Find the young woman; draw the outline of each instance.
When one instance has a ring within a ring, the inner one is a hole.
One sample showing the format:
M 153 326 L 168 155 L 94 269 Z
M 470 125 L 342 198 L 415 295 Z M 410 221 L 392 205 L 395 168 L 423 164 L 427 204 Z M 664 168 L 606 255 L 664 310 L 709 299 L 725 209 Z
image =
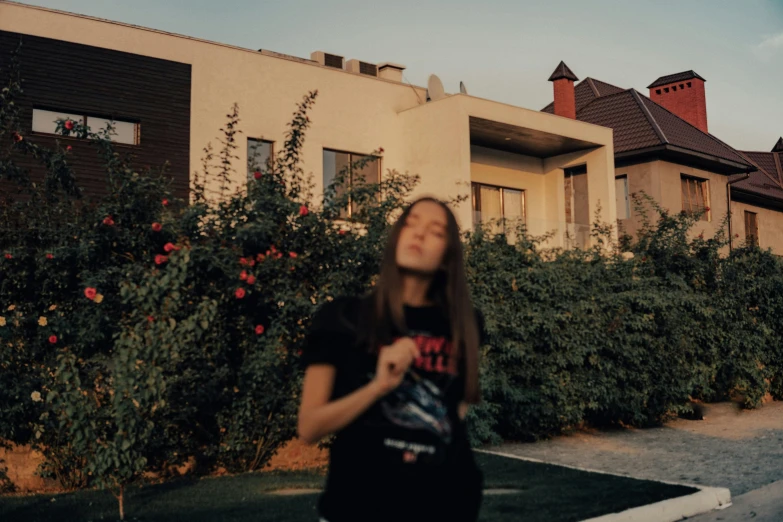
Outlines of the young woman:
M 476 521 L 481 500 L 483 478 L 474 461 L 467 438 L 464 420 L 468 404 L 479 401 L 478 368 L 478 348 L 481 343 L 482 321 L 470 302 L 459 231 L 454 215 L 443 202 L 424 197 L 407 208 L 392 229 L 377 284 L 369 296 L 337 299 L 323 306 L 315 316 L 303 355 L 306 368 L 298 425 L 300 438 L 310 444 L 336 433 L 331 449 L 329 471 L 324 492 L 319 503 L 319 514 L 326 522 L 381 521 Z

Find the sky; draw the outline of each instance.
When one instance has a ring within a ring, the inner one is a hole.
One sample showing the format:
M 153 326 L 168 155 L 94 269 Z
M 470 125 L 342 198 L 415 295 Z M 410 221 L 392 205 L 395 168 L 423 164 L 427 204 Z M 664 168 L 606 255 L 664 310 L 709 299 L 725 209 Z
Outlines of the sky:
M 770 151 L 783 132 L 783 0 L 481 0 L 399 0 L 379 2 L 372 0 L 85 0 L 23 0 L 26 3 L 118 21 L 253 49 L 264 49 L 307 58 L 317 50 L 373 63 L 392 62 L 406 65 L 405 80 L 424 87 L 430 74 L 438 74 L 448 92 L 458 92 L 462 80 L 471 95 L 538 110 L 552 101 L 552 85 L 546 80 L 562 59 L 581 80 L 588 76 L 648 94 L 647 86 L 660 76 L 692 69 L 706 79 L 708 125 L 711 133 L 740 150 Z

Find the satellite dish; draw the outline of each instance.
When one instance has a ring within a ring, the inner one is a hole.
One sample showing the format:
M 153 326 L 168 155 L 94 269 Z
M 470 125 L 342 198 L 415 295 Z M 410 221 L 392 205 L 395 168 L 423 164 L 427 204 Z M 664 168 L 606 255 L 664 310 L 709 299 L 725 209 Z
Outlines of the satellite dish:
M 440 79 L 435 75 L 431 74 L 428 80 L 427 94 L 429 99 L 436 101 L 445 98 L 446 94 L 442 83 Z
M 460 93 L 463 94 L 468 94 L 465 84 L 461 81 L 460 82 Z

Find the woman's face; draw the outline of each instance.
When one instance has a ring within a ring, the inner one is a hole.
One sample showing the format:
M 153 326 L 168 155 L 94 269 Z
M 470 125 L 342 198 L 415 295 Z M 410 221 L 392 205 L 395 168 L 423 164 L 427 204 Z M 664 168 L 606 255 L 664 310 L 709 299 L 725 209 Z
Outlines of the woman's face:
M 429 275 L 434 274 L 441 268 L 448 245 L 448 223 L 446 211 L 439 204 L 429 201 L 421 201 L 412 207 L 401 230 L 396 249 L 396 261 L 399 268 Z

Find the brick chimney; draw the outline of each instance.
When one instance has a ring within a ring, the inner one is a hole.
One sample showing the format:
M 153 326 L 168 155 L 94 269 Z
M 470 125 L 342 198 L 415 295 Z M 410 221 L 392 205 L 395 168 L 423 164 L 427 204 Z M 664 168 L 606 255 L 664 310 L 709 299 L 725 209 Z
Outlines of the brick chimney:
M 706 80 L 692 70 L 685 72 L 661 77 L 648 86 L 651 99 L 673 113 L 706 133 L 708 132 L 705 90 L 704 84 Z
M 549 78 L 549 81 L 553 82 L 554 90 L 554 114 L 572 119 L 576 119 L 574 81 L 579 81 L 576 76 L 562 60 L 555 70 Z

